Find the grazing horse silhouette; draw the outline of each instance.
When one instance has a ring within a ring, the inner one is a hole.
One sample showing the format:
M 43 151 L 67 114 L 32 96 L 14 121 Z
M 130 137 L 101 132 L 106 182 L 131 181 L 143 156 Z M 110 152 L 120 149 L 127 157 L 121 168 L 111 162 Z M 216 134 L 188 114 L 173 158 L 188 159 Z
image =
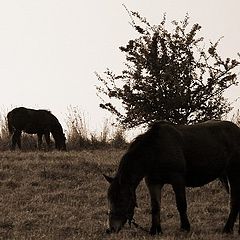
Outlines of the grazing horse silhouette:
M 107 180 L 110 184 L 108 191 L 109 208 L 109 226 L 108 233 L 119 231 L 127 221 L 132 222 L 136 203 L 136 188 L 144 177 L 151 197 L 152 219 L 152 224 L 149 233 L 153 235 L 162 233 L 160 222 L 160 210 L 161 190 L 164 184 L 171 184 L 175 193 L 177 208 L 180 214 L 181 230 L 190 231 L 190 225 L 187 214 L 187 204 L 186 200 L 185 187 L 199 187 L 219 178 L 230 192 L 231 201 L 230 212 L 228 219 L 223 230 L 226 234 L 233 232 L 234 224 L 238 215 L 240 215 L 240 129 L 233 123 L 226 121 L 210 121 L 203 123 L 189 126 L 175 125 L 165 122 L 156 123 L 145 133 L 137 137 L 130 146 L 128 150 L 122 158 L 117 172 L 114 178 L 104 175 Z
M 44 135 L 48 148 L 50 147 L 50 132 L 55 140 L 55 145 L 56 149 L 61 150 L 66 150 L 66 146 L 65 141 L 66 139 L 61 125 L 58 120 L 50 111 L 44 110 L 37 110 L 20 107 L 14 109 L 7 114 L 8 126 L 9 131 L 12 135 L 12 141 L 11 150 L 15 150 L 17 144 L 20 150 L 21 148 L 21 137 L 22 131 L 29 134 L 37 134 L 38 138 L 38 147 L 40 150 L 42 143 L 42 136 Z

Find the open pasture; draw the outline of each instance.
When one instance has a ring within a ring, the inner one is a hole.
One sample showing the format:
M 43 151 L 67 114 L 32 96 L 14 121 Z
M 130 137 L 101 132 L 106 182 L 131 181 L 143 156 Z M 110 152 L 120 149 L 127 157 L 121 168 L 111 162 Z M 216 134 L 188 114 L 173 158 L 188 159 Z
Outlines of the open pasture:
M 118 234 L 107 235 L 105 231 L 107 226 L 107 200 L 106 195 L 108 184 L 103 177 L 103 173 L 113 175 L 117 167 L 123 151 L 111 149 L 113 150 L 98 150 L 74 152 L 12 152 L 6 151 L 0 153 L 0 239 L 83 239 L 88 240 L 99 239 L 167 239 L 207 239 L 211 240 L 224 239 L 238 239 L 237 231 L 232 235 L 223 235 L 221 232 L 228 214 L 228 195 L 220 183 L 216 181 L 201 188 L 187 189 L 188 211 L 192 229 L 190 233 L 180 233 L 179 228 L 179 220 L 173 192 L 169 186 L 165 186 L 163 190 L 162 211 L 161 211 L 163 235 L 152 237 L 140 229 L 126 225 L 122 231 Z M 150 226 L 150 208 L 149 197 L 144 183 L 141 183 L 137 190 L 138 208 L 135 213 L 135 221 L 147 230 Z

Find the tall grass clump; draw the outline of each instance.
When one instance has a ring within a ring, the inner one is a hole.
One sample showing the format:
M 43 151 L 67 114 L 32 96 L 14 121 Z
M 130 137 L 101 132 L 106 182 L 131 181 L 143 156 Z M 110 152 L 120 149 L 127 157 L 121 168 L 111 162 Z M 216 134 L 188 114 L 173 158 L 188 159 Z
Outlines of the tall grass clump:
M 236 124 L 236 125 L 240 127 L 240 113 L 239 109 L 235 112 L 237 113 L 234 113 L 231 119 L 232 122 Z
M 79 149 L 88 147 L 91 145 L 91 141 L 89 140 L 87 124 L 85 120 L 85 116 L 81 113 L 77 107 L 69 107 L 68 110 L 66 123 L 67 127 L 67 141 L 68 149 L 71 150 L 79 150 Z
M 67 126 L 67 140 L 68 150 L 94 149 L 107 148 L 111 147 L 118 148 L 124 148 L 127 144 L 125 137 L 125 131 L 119 128 L 115 129 L 113 125 L 111 124 L 109 120 L 105 120 L 101 130 L 97 132 L 95 131 L 91 131 L 87 123 L 86 116 L 80 111 L 78 107 L 69 107 L 68 112 L 66 124 Z
M 119 128 L 115 128 L 114 132 L 112 134 L 112 138 L 110 140 L 110 145 L 114 148 L 126 148 L 128 144 L 126 140 L 126 131 L 121 127 L 117 127 Z
M 100 131 L 101 132 L 91 132 L 90 135 L 92 148 L 94 148 L 96 149 L 109 147 L 109 144 L 108 140 L 110 136 L 110 128 L 108 120 L 105 120 Z
M 9 147 L 9 141 L 10 135 L 8 129 L 7 118 L 5 113 L 3 112 L 1 112 L 0 115 L 0 150 L 7 150 Z

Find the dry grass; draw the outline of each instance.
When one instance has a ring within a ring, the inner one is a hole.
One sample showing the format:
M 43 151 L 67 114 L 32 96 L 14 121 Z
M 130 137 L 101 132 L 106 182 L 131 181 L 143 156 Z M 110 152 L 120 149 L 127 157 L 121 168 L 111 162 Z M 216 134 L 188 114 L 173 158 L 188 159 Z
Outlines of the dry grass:
M 106 190 L 108 186 L 101 173 L 113 175 L 123 151 L 117 150 L 95 150 L 93 151 L 69 152 L 64 153 L 60 152 L 0 152 L 0 227 L 0 239 L 83 239 L 88 240 L 99 239 L 167 239 L 203 239 L 207 240 L 228 239 L 239 239 L 237 233 L 230 236 L 222 235 L 221 231 L 228 213 L 228 196 L 217 181 L 202 188 L 189 189 L 187 194 L 189 205 L 189 216 L 192 226 L 192 231 L 188 234 L 179 232 L 178 216 L 175 205 L 174 196 L 170 187 L 166 186 L 163 193 L 162 220 L 163 236 L 153 237 L 138 229 L 126 226 L 119 234 L 105 235 L 107 215 L 105 214 L 107 210 Z M 136 211 L 135 218 L 144 228 L 149 228 L 150 224 L 149 198 L 145 186 L 142 182 L 137 191 L 139 207 Z

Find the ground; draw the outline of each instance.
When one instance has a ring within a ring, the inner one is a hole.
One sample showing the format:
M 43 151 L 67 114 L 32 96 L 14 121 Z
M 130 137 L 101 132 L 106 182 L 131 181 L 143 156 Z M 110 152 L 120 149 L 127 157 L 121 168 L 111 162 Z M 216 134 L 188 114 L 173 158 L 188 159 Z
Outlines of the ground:
M 113 176 L 124 150 L 106 150 L 83 151 L 77 152 L 12 152 L 6 151 L 0 153 L 0 239 L 54 239 L 52 240 L 71 239 L 97 240 L 106 239 L 110 240 L 119 239 L 161 239 L 165 240 L 178 239 L 202 239 L 206 240 L 231 239 L 239 239 L 236 227 L 234 235 L 223 235 L 221 232 L 228 214 L 229 200 L 228 194 L 218 181 L 209 184 L 201 188 L 187 189 L 188 211 L 192 229 L 190 233 L 180 233 L 179 228 L 179 219 L 176 209 L 174 196 L 170 186 L 164 187 L 162 205 L 162 226 L 164 234 L 153 238 L 140 229 L 127 226 L 118 234 L 107 235 L 105 231 L 107 226 L 107 202 L 106 195 L 108 184 L 103 177 L 103 173 Z M 135 214 L 136 222 L 146 229 L 150 228 L 150 213 L 149 196 L 143 181 L 137 189 L 138 208 Z

